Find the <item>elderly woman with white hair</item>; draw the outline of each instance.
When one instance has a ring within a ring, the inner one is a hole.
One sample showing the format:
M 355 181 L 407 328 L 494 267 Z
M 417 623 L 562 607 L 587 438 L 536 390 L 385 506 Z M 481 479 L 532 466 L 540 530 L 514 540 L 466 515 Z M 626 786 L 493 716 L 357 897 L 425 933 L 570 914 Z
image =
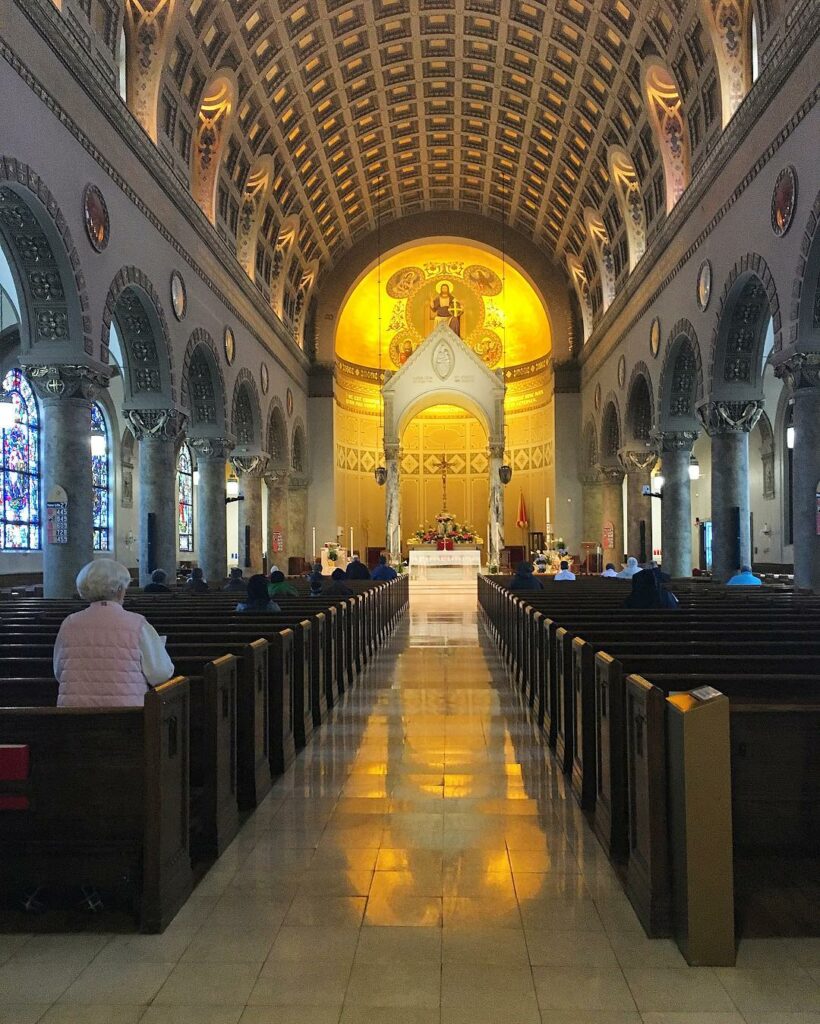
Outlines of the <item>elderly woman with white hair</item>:
M 174 666 L 165 649 L 165 642 L 143 616 L 123 609 L 123 601 L 132 577 L 125 566 L 111 559 L 98 559 L 86 565 L 76 577 L 76 586 L 80 597 L 90 602 L 90 607 L 66 617 L 61 626 L 55 644 L 53 660 L 54 674 L 59 683 L 58 706 L 89 707 L 143 706 L 147 688 L 160 684 L 173 676 Z

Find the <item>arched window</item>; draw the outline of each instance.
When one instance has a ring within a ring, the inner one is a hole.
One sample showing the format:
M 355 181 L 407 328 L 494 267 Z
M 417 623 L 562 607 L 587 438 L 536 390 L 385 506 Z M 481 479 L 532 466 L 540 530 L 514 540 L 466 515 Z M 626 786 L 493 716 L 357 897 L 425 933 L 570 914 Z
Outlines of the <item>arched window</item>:
M 177 463 L 178 521 L 178 542 L 179 550 L 188 552 L 193 551 L 194 545 L 193 471 L 193 461 L 190 449 L 184 443 L 180 450 Z
M 93 547 L 95 551 L 107 551 L 111 549 L 111 499 L 110 476 L 110 432 L 100 404 L 93 403 L 91 409 L 91 432 L 93 499 Z
M 0 545 L 3 550 L 31 551 L 41 547 L 40 488 L 40 435 L 39 414 L 35 398 L 20 369 L 13 368 L 3 377 L 2 388 L 4 395 L 10 397 L 14 412 L 14 425 L 0 431 L 2 438 L 2 450 L 0 454 L 0 470 L 2 474 L 2 511 Z

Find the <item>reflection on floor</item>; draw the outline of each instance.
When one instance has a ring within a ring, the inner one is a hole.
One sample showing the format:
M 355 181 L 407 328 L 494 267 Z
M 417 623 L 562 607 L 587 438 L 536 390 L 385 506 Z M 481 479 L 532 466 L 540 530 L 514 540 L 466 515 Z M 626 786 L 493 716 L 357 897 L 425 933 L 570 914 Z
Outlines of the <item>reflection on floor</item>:
M 619 885 L 544 749 L 516 704 L 495 651 L 476 626 L 475 596 L 440 588 L 424 594 L 414 589 L 411 615 L 353 693 L 251 820 L 163 936 L 0 937 L 0 1022 L 66 1024 L 237 1024 L 606 1024 L 820 1024 L 820 940 L 753 940 L 741 944 L 738 969 L 689 969 L 671 941 L 647 941 Z

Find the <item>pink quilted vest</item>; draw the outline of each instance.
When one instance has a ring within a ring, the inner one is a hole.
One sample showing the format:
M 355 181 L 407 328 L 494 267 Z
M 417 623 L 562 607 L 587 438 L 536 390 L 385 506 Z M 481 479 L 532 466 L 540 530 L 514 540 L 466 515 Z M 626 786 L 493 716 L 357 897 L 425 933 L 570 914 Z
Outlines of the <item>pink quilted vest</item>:
M 69 707 L 143 706 L 148 684 L 142 671 L 139 644 L 140 633 L 146 622 L 143 616 L 127 611 L 115 602 L 96 602 L 86 609 L 71 615 L 62 623 L 55 646 L 55 673 L 59 683 L 58 706 Z

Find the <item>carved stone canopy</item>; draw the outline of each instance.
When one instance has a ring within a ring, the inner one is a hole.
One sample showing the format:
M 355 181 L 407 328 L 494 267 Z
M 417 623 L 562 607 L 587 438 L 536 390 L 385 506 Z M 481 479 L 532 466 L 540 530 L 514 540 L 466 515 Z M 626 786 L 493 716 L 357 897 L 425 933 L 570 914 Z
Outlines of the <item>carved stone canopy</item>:
M 737 432 L 750 432 L 754 427 L 763 411 L 764 405 L 763 400 L 735 401 L 723 400 L 707 402 L 698 407 L 697 413 L 699 419 L 707 433 L 711 436 L 718 434 Z

